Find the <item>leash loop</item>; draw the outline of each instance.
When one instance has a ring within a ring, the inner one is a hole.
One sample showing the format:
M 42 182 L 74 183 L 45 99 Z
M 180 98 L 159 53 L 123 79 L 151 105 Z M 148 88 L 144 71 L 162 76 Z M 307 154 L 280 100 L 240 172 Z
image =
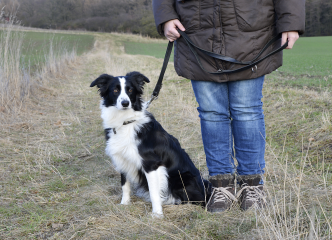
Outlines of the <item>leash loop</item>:
M 254 58 L 250 61 L 242 62 L 230 57 L 207 51 L 195 45 L 187 35 L 186 33 L 178 29 L 177 29 L 179 33 L 183 38 L 187 44 L 189 48 L 194 55 L 201 69 L 205 72 L 211 74 L 218 74 L 234 73 L 249 69 L 253 72 L 257 72 L 257 64 L 261 62 L 272 55 L 277 53 L 285 49 L 288 45 L 288 41 L 280 47 L 267 54 L 263 57 L 259 59 L 259 58 L 270 46 L 281 38 L 281 33 L 271 39 Z M 218 69 L 217 72 L 210 72 L 204 69 L 201 62 L 200 58 L 197 53 L 195 49 L 197 49 L 204 54 L 216 59 L 241 65 L 246 65 L 234 70 Z M 147 109 L 153 101 L 157 99 L 162 86 L 162 82 L 169 60 L 172 50 L 173 46 L 173 42 L 169 42 L 167 48 L 159 78 L 154 90 L 149 101 L 145 104 Z
M 255 67 L 257 71 L 257 64 L 261 62 L 272 55 L 278 53 L 284 49 L 289 45 L 287 40 L 285 44 L 262 57 L 261 56 L 271 45 L 281 39 L 282 34 L 281 33 L 273 37 L 251 61 L 242 62 L 236 59 L 219 54 L 205 50 L 195 45 L 187 35 L 186 33 L 178 29 L 177 29 L 179 33 L 183 38 L 191 51 L 195 57 L 200 67 L 204 72 L 217 75 L 221 74 L 230 73 L 236 73 L 245 70 L 250 69 L 254 72 Z M 203 53 L 203 54 L 211 57 L 217 59 L 224 61 L 241 65 L 245 65 L 245 66 L 232 70 L 220 69 L 215 72 L 210 72 L 205 70 L 197 53 L 196 49 Z

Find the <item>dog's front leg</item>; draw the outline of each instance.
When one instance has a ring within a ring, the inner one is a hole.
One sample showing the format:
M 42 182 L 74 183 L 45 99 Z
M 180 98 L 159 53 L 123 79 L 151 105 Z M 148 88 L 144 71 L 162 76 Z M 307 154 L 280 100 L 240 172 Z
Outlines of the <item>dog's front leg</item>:
M 152 216 L 155 217 L 163 217 L 162 205 L 162 201 L 160 195 L 160 190 L 158 172 L 155 170 L 151 171 L 147 173 L 146 171 L 145 173 L 148 184 L 150 197 L 152 205 Z
M 122 197 L 121 204 L 126 205 L 128 205 L 130 202 L 130 191 L 131 191 L 130 187 L 130 183 L 126 178 L 126 176 L 122 173 L 121 172 L 121 177 L 122 193 Z

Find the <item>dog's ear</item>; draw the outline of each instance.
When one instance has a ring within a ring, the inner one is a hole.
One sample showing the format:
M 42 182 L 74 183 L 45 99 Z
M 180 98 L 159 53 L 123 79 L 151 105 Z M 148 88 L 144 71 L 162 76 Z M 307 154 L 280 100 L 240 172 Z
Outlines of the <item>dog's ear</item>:
M 102 97 L 107 90 L 111 81 L 112 81 L 114 77 L 110 75 L 106 74 L 103 74 L 101 75 L 91 83 L 90 87 L 98 86 L 100 94 Z
M 146 81 L 146 83 L 148 83 L 150 82 L 148 78 L 142 74 L 138 72 L 134 71 L 134 72 L 127 73 L 126 77 L 128 77 L 133 80 L 133 82 L 139 92 L 142 93 L 143 91 L 143 87 Z
M 113 78 L 113 76 L 107 74 L 103 74 L 101 75 L 91 83 L 90 87 L 93 87 L 97 85 L 98 88 L 100 88 L 106 85 L 108 85 L 108 84 Z

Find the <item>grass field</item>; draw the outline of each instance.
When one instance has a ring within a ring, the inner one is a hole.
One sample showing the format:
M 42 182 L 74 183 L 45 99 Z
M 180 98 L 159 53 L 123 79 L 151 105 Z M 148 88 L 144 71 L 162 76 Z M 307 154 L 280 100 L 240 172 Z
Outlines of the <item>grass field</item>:
M 94 42 L 94 36 L 86 34 L 70 34 L 60 33 L 36 32 L 28 31 L 23 34 L 22 59 L 22 63 L 25 67 L 29 66 L 32 70 L 40 68 L 44 64 L 46 60 L 45 56 L 49 55 L 50 51 L 53 51 L 55 55 L 59 55 L 64 51 L 70 52 L 74 48 L 78 56 L 92 49 Z M 1 36 L 1 30 L 0 32 L 0 38 Z
M 100 99 L 97 90 L 89 87 L 90 83 L 101 74 L 124 75 L 130 71 L 140 71 L 152 81 L 145 88 L 145 100 L 149 97 L 156 83 L 163 60 L 149 56 L 125 54 L 124 42 L 157 43 L 167 46 L 167 41 L 149 39 L 131 34 L 94 34 L 96 41 L 93 49 L 65 67 L 60 75 L 50 75 L 47 87 L 38 89 L 28 100 L 28 108 L 23 108 L 15 118 L 8 116 L 6 123 L 0 125 L 0 239 L 210 239 L 332 239 L 332 101 L 331 92 L 300 87 L 286 87 L 282 83 L 288 75 L 268 75 L 264 87 L 264 108 L 267 136 L 265 185 L 269 200 L 268 208 L 260 210 L 240 211 L 237 202 L 229 211 L 218 214 L 211 214 L 198 206 L 188 204 L 163 207 L 165 219 L 154 219 L 150 216 L 151 204 L 132 195 L 132 205 L 125 206 L 119 205 L 121 197 L 120 174 L 115 171 L 110 160 L 104 153 L 105 143 L 100 115 L 99 103 Z M 173 64 L 169 63 L 159 98 L 148 109 L 169 133 L 176 137 L 206 178 L 207 171 L 200 133 L 200 122 L 196 108 L 197 104 L 189 80 L 176 76 Z M 274 84 L 279 79 L 280 83 Z
M 125 41 L 127 42 L 123 42 L 125 51 L 126 53 L 134 55 L 147 55 L 152 56 L 158 58 L 164 58 L 166 53 L 167 43 L 149 43 L 135 42 Z M 174 50 L 173 48 L 173 52 L 170 58 L 170 61 L 173 61 L 174 55 Z
M 332 37 L 303 37 L 298 40 L 292 50 L 288 51 L 284 50 L 284 62 L 282 67 L 272 74 L 275 78 L 276 83 L 278 83 L 295 87 L 306 87 L 313 88 L 320 91 L 327 89 L 332 90 L 332 63 L 331 59 L 332 55 Z
M 332 53 L 332 37 L 301 37 L 296 43 L 293 49 L 289 51 L 285 50 L 284 53 L 284 64 L 279 70 L 284 73 L 299 76 L 305 75 L 312 76 L 320 76 L 322 77 L 332 75 L 332 63 L 331 59 Z

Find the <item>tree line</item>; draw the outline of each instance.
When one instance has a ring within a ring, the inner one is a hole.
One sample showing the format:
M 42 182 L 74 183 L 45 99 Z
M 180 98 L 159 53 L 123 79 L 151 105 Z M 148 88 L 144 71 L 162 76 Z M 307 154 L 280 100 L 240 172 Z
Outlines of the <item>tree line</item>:
M 23 26 L 40 28 L 53 29 L 78 30 L 96 31 L 105 32 L 127 32 L 155 37 L 159 36 L 155 28 L 154 20 L 152 12 L 152 0 L 0 0 L 0 8 L 4 7 L 8 15 L 13 9 L 17 10 L 16 16 L 21 22 Z
M 108 32 L 116 31 L 117 32 L 128 32 L 138 34 L 147 35 L 151 37 L 159 37 L 155 27 L 152 10 L 152 0 L 0 0 L 0 8 L 5 7 L 6 14 L 2 14 L 2 20 L 4 21 L 9 18 L 9 13 L 15 9 L 17 10 L 17 17 L 24 26 L 51 29 L 82 30 Z M 306 29 L 305 36 L 325 36 L 332 35 L 332 0 L 306 0 Z
M 306 29 L 305 36 L 331 36 L 332 34 L 332 0 L 306 0 Z

